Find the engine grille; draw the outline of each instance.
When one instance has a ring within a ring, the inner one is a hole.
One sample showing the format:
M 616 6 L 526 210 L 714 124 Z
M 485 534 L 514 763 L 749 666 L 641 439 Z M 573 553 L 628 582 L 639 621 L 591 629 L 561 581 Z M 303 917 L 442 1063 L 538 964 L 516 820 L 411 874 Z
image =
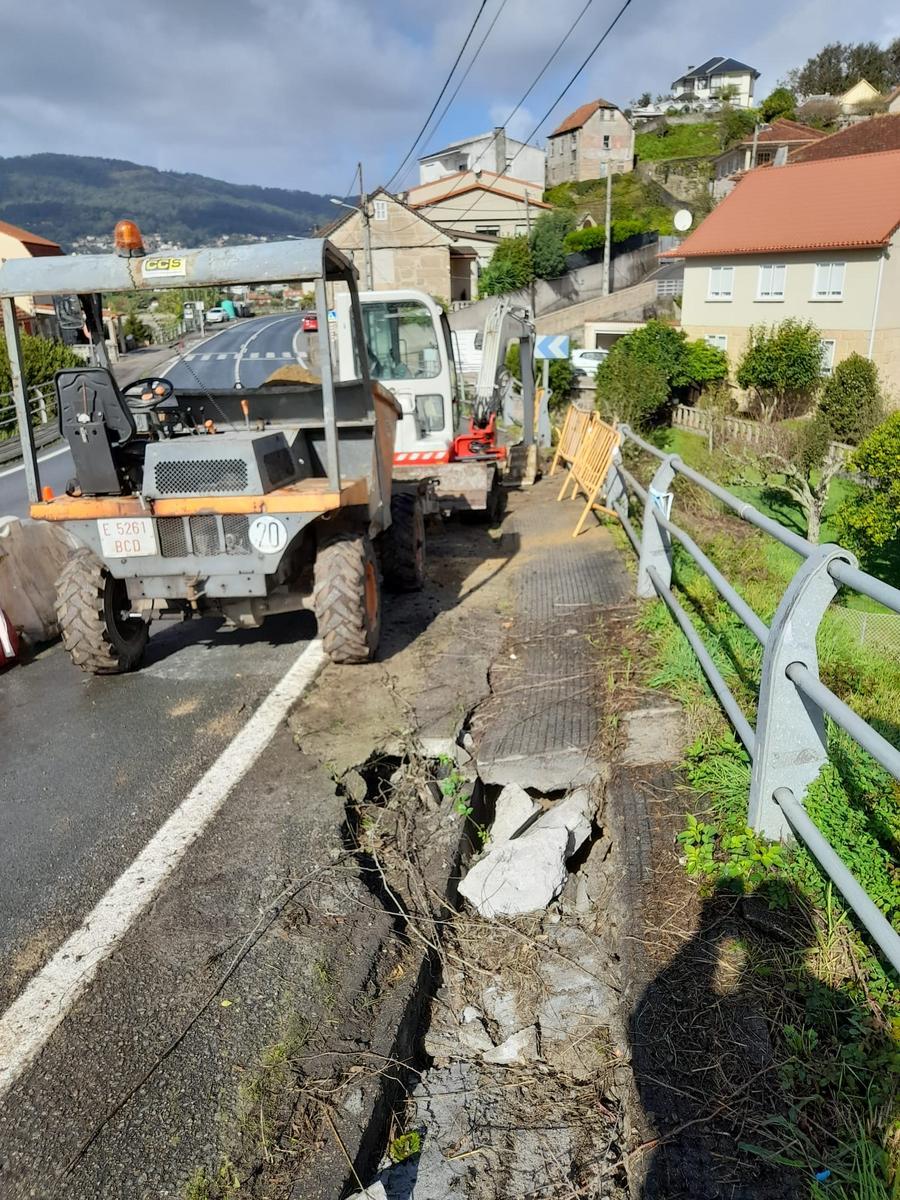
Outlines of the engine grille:
M 247 463 L 239 459 L 202 460 L 164 461 L 155 463 L 155 485 L 159 495 L 223 493 L 232 494 L 246 492 L 248 480 Z
M 188 553 L 185 527 L 181 517 L 170 517 L 157 519 L 157 532 L 161 555 L 165 558 L 172 558 L 183 557 Z
M 189 517 L 191 538 L 194 555 L 209 556 L 221 553 L 221 544 L 217 519 L 215 515 L 206 514 Z
M 167 517 L 157 519 L 157 534 L 161 557 L 167 558 L 180 558 L 192 555 L 211 556 L 225 553 L 229 555 L 247 555 L 253 552 L 249 539 L 249 519 L 246 515 L 229 514 L 221 517 L 221 526 L 217 517 L 212 514 L 200 514 L 189 518 Z M 189 550 L 188 527 L 190 532 L 190 544 L 193 548 Z
M 241 515 L 225 515 L 222 519 L 226 553 L 234 555 L 250 554 L 252 549 L 250 544 L 248 532 L 249 528 L 249 517 Z

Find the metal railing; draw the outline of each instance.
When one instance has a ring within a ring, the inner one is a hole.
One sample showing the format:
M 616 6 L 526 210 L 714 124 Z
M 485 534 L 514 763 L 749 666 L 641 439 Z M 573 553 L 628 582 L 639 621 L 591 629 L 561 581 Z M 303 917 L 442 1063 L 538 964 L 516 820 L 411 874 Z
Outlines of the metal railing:
M 56 419 L 56 398 L 55 387 L 51 382 L 29 388 L 28 393 L 29 410 L 32 417 L 32 426 L 36 428 L 47 425 Z M 1 393 L 0 398 L 0 441 L 11 438 L 17 434 L 18 422 L 12 393 Z
M 639 558 L 637 592 L 641 598 L 662 598 L 696 654 L 708 682 L 752 760 L 748 823 L 754 830 L 775 841 L 795 836 L 807 847 L 894 968 L 900 973 L 900 937 L 814 824 L 803 804 L 804 795 L 828 759 L 825 715 L 848 734 L 898 781 L 900 777 L 900 752 L 819 680 L 816 633 L 840 586 L 845 586 L 900 614 L 900 591 L 858 569 L 854 555 L 837 545 L 814 545 L 683 463 L 679 456 L 665 453 L 621 425 L 622 438 L 660 461 L 646 489 L 626 468 L 617 452 L 606 482 L 606 502 L 617 514 Z M 794 551 L 803 561 L 783 594 L 770 626 L 766 626 L 691 537 L 671 519 L 675 476 L 684 477 L 706 491 L 741 518 Z M 764 649 L 755 729 L 750 723 L 672 587 L 672 541 L 678 542 Z M 629 517 L 629 494 L 638 497 L 644 509 L 639 533 Z

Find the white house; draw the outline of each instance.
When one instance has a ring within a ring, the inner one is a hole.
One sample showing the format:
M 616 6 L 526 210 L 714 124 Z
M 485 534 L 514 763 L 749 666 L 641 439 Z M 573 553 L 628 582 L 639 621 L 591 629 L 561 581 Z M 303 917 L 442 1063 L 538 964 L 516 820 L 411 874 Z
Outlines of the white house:
M 509 137 L 503 127 L 497 127 L 490 132 L 453 142 L 444 148 L 419 158 L 419 184 L 427 184 L 447 176 L 476 169 L 501 175 L 508 175 L 544 186 L 545 152 L 540 148 Z
M 460 172 L 411 189 L 404 198 L 409 206 L 443 228 L 451 228 L 454 232 L 484 235 L 491 237 L 521 236 L 527 233 L 531 222 L 552 207 L 542 201 L 543 187 L 535 183 L 479 169 L 474 172 Z M 489 258 L 494 246 L 489 244 L 485 247 Z
M 755 68 L 731 58 L 716 56 L 697 67 L 692 66 L 680 77 L 671 83 L 673 97 L 677 100 L 688 100 L 702 105 L 729 97 L 732 104 L 737 107 L 749 108 L 753 106 L 754 85 L 760 74 Z

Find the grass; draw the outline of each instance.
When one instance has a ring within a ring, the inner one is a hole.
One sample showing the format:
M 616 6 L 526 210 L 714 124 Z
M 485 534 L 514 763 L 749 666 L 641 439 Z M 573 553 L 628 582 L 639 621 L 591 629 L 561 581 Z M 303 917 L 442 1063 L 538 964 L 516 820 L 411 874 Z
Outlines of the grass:
M 811 1200 L 896 1200 L 900 1195 L 900 1132 L 895 1093 L 899 1065 L 900 989 L 844 908 L 840 897 L 803 847 L 770 846 L 746 828 L 751 762 L 723 717 L 688 644 L 661 601 L 651 603 L 640 620 L 652 661 L 648 682 L 671 691 L 685 706 L 692 740 L 682 768 L 701 819 L 690 815 L 680 839 L 685 869 L 706 888 L 762 889 L 770 901 L 809 914 L 810 942 L 801 956 L 771 946 L 753 948 L 749 968 L 768 996 L 766 1010 L 778 1014 L 773 1041 L 779 1078 L 792 1118 L 789 1128 L 777 1117 L 749 1135 L 744 1151 L 802 1170 L 810 1180 Z M 894 927 L 900 929 L 900 786 L 836 726 L 828 729 L 829 761 L 804 798 L 812 818 Z M 697 520 L 679 508 L 677 484 L 675 515 L 758 614 L 768 623 L 799 559 L 770 538 L 703 503 Z M 835 610 L 827 613 L 818 635 L 820 672 L 825 684 L 900 747 L 900 662 L 856 645 Z M 762 649 L 687 555 L 676 546 L 673 571 L 680 598 L 749 719 L 754 722 Z M 666 431 L 666 447 L 704 471 L 705 442 L 684 431 Z M 746 488 L 740 493 L 763 511 L 784 521 L 786 512 L 760 489 Z
M 633 219 L 643 222 L 648 230 L 657 230 L 664 235 L 674 233 L 673 210 L 666 204 L 663 189 L 651 180 L 644 180 L 635 172 L 613 176 L 611 204 L 612 220 Z M 544 200 L 557 206 L 575 208 L 578 214 L 590 213 L 598 224 L 602 225 L 605 218 L 605 180 L 598 179 L 556 185 L 545 192 Z
M 635 139 L 635 151 L 639 160 L 660 161 L 717 155 L 721 150 L 721 129 L 719 123 L 714 121 L 682 125 L 671 125 L 663 132 L 656 131 L 638 134 Z

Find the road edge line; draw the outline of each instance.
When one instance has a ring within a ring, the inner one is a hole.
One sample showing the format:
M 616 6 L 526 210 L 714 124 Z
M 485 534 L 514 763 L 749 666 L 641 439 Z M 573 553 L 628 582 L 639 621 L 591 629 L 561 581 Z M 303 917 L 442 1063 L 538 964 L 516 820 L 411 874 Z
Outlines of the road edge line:
M 102 963 L 119 943 L 270 742 L 282 721 L 328 660 L 320 639 L 311 641 L 241 729 L 161 827 L 40 971 L 34 976 L 0 1018 L 0 1101 L 27 1069 L 95 977 Z

